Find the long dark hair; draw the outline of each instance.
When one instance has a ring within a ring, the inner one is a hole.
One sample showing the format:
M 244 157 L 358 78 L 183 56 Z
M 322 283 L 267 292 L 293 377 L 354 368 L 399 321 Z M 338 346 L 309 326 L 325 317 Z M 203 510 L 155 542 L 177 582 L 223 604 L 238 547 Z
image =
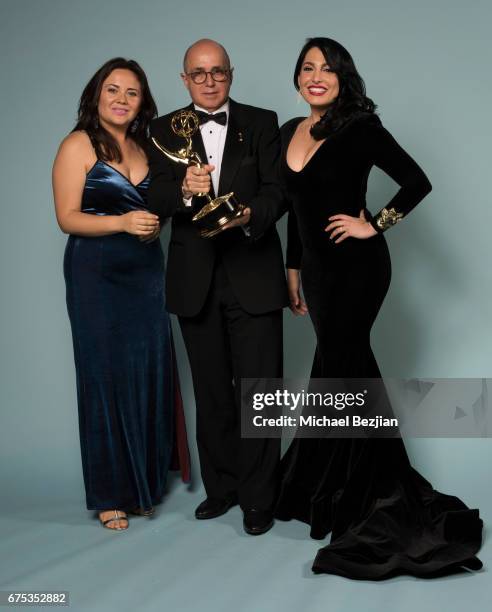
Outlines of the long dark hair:
M 106 62 L 93 76 L 83 90 L 79 103 L 77 124 L 72 131 L 83 130 L 87 133 L 94 147 L 98 159 L 120 163 L 122 159 L 120 147 L 112 135 L 100 125 L 98 115 L 98 104 L 103 83 L 114 69 L 126 69 L 132 71 L 136 76 L 141 86 L 142 102 L 138 115 L 129 127 L 127 137 L 133 139 L 140 147 L 145 148 L 150 121 L 157 115 L 157 108 L 151 93 L 145 73 L 136 61 L 117 57 Z
M 377 107 L 371 99 L 366 96 L 365 84 L 358 72 L 350 54 L 341 44 L 332 39 L 324 37 L 314 37 L 307 40 L 300 53 L 294 70 L 294 85 L 299 91 L 298 79 L 305 57 L 309 50 L 313 48 L 319 48 L 332 71 L 336 73 L 339 83 L 339 94 L 329 106 L 326 112 L 320 120 L 311 127 L 311 134 L 315 140 L 321 140 L 340 128 L 350 119 L 361 112 L 374 113 Z

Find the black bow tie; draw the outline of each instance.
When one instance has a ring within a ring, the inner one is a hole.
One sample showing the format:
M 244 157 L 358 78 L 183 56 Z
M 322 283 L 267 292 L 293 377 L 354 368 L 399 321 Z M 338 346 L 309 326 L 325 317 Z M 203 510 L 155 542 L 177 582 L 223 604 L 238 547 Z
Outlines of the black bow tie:
M 206 123 L 209 121 L 214 121 L 219 124 L 225 126 L 227 123 L 227 113 L 224 111 L 214 114 L 205 112 L 198 110 L 193 111 L 198 117 L 201 125 Z

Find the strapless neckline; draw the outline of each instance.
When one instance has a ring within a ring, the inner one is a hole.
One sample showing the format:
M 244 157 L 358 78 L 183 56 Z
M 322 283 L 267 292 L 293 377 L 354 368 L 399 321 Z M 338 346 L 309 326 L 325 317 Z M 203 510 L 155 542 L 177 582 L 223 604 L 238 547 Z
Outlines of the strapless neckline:
M 93 165 L 87 173 L 87 176 L 89 176 L 93 169 L 99 164 L 101 164 L 112 170 L 117 174 L 123 178 L 129 185 L 136 189 L 140 186 L 149 178 L 150 170 L 148 170 L 146 175 L 142 180 L 135 184 L 125 175 L 117 169 L 110 164 L 102 160 L 98 159 Z

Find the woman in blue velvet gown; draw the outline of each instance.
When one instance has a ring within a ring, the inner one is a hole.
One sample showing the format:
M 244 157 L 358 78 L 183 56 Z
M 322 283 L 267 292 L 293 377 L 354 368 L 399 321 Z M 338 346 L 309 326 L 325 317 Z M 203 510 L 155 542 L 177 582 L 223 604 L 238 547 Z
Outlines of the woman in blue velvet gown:
M 184 476 L 188 477 L 188 452 L 173 351 L 169 316 L 165 309 L 164 286 L 164 260 L 159 238 L 160 229 L 158 217 L 145 209 L 149 176 L 145 151 L 148 123 L 157 114 L 144 71 L 135 61 L 116 58 L 101 66 L 86 87 L 81 98 L 77 125 L 61 145 L 54 164 L 53 181 L 57 219 L 62 230 L 69 235 L 64 260 L 67 304 L 72 330 L 76 371 L 81 449 L 87 508 L 98 512 L 101 523 L 107 528 L 120 530 L 128 527 L 128 512 L 149 515 L 164 493 L 167 473 L 177 456 Z
M 347 50 L 329 38 L 310 39 L 301 51 L 295 70 L 294 83 L 312 110 L 309 116 L 289 120 L 282 128 L 281 172 L 292 207 L 289 215 L 287 261 L 291 308 L 296 315 L 308 312 L 316 333 L 317 345 L 312 374 L 316 378 L 377 378 L 381 375 L 370 345 L 370 331 L 390 285 L 391 261 L 383 232 L 406 216 L 432 188 L 421 168 L 398 144 L 374 113 L 375 105 L 366 97 L 363 83 Z M 312 537 L 321 539 L 331 532 L 330 544 L 319 550 L 312 568 L 315 573 L 331 573 L 355 579 L 380 580 L 400 574 L 433 577 L 482 568 L 476 555 L 481 543 L 482 522 L 477 509 L 469 509 L 459 498 L 440 493 L 411 466 L 402 438 L 334 438 L 319 439 L 297 438 L 282 459 L 282 479 L 276 514 L 281 520 L 297 519 L 310 524 Z M 389 203 L 373 217 L 366 208 L 365 196 L 369 171 L 376 164 L 401 186 Z M 301 279 L 305 301 L 300 294 Z

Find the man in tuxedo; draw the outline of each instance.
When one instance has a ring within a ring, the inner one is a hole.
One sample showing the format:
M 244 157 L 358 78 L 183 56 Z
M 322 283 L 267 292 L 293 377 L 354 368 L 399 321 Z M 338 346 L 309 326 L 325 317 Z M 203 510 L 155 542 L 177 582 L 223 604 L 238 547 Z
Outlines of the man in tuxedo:
M 200 128 L 193 137 L 193 148 L 207 164 L 201 168 L 174 163 L 153 146 L 149 154 L 151 180 L 148 203 L 149 209 L 162 217 L 173 217 L 167 267 L 166 290 L 168 310 L 178 316 L 191 367 L 197 410 L 197 441 L 202 475 L 207 497 L 195 510 L 196 519 L 210 519 L 221 515 L 238 502 L 244 513 L 243 525 L 246 532 L 253 535 L 264 533 L 273 525 L 273 509 L 277 488 L 280 439 L 243 439 L 240 434 L 240 391 L 242 378 L 282 378 L 282 309 L 288 301 L 281 247 L 275 224 L 285 207 L 277 176 L 277 166 L 280 145 L 277 118 L 274 112 L 237 103 L 228 97 L 234 73 L 226 50 L 216 42 L 204 38 L 186 50 L 182 79 L 193 101 L 187 108 L 199 114 Z M 246 207 L 241 217 L 230 222 L 214 238 L 201 238 L 191 219 L 206 202 L 196 194 L 223 195 L 232 191 Z M 150 134 L 169 150 L 176 151 L 184 146 L 184 139 L 174 134 L 170 124 L 174 112 L 153 121 Z

